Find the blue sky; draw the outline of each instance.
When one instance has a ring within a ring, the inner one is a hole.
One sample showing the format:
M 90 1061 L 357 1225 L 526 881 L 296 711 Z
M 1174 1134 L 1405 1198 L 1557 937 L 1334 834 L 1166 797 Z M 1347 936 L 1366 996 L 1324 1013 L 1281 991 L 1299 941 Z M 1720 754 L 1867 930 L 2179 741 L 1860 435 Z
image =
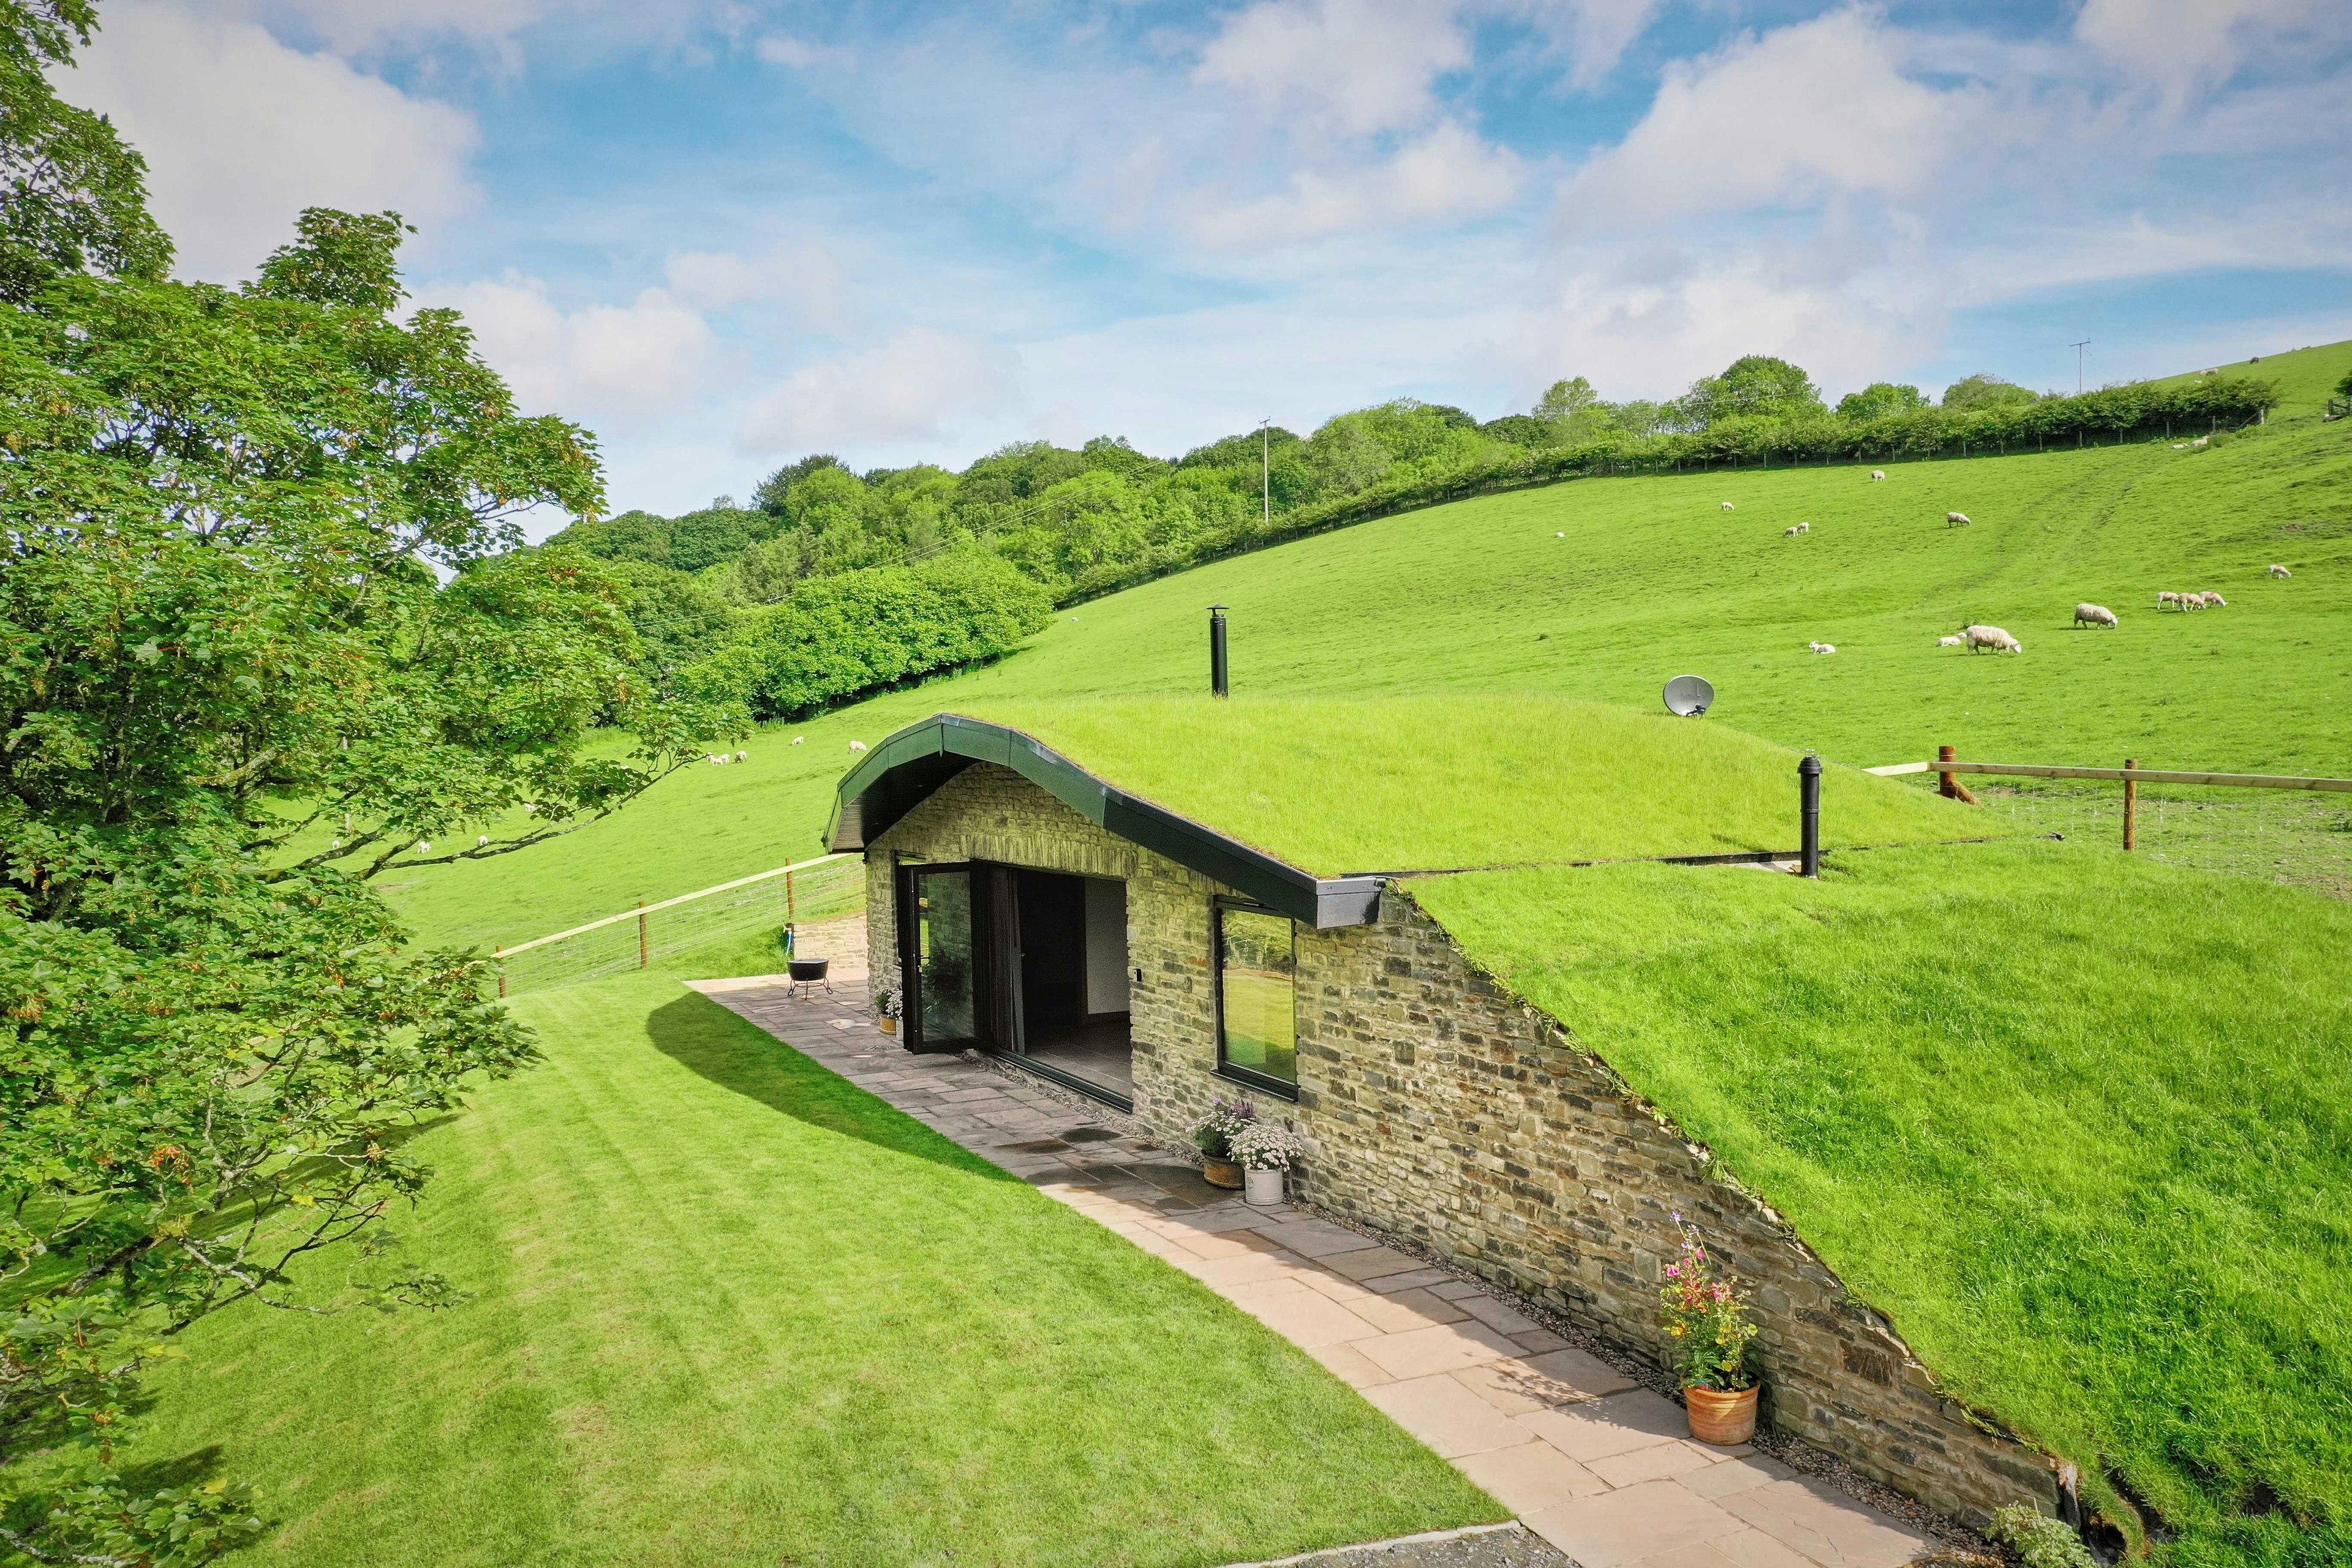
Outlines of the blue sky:
M 2341 0 L 2155 0 L 1858 5 L 1706 0 L 1359 0 L 803 5 L 712 0 L 102 0 L 102 37 L 60 88 L 114 116 L 151 159 L 155 208 L 181 241 L 184 275 L 246 275 L 307 204 L 401 210 L 417 227 L 408 273 L 420 300 L 461 308 L 529 410 L 563 412 L 600 433 L 616 506 L 683 510 L 815 449 L 866 466 L 966 461 L 1009 440 L 1120 435 L 1171 454 L 1269 417 L 1303 431 L 1340 410 L 1405 395 L 1495 415 L 1527 406 L 1553 378 L 1582 373 L 1611 397 L 1666 395 L 1746 352 L 1795 358 L 1833 395 L 1879 378 L 1940 386 L 1975 370 L 2071 390 L 2082 337 L 2093 384 L 2352 336 L 2352 13 Z

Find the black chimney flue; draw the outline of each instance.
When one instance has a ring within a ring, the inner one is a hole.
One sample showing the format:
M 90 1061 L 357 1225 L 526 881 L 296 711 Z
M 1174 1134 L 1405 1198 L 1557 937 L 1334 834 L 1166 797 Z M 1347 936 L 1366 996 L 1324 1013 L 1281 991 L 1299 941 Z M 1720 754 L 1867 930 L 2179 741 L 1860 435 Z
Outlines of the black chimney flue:
M 1210 662 L 1213 696 L 1223 698 L 1229 695 L 1226 606 L 1215 604 L 1211 608 L 1210 637 Z
M 1808 753 L 1799 763 L 1801 823 L 1801 875 L 1818 879 L 1820 873 L 1820 795 L 1822 764 L 1818 755 Z

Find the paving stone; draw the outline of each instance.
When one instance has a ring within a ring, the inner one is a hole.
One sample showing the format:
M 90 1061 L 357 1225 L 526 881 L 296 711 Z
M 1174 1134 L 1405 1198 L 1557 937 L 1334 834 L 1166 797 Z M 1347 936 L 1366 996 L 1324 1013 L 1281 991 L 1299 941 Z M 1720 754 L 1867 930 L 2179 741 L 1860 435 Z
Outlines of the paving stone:
M 1454 1375 L 1507 1414 L 1521 1414 L 1562 1405 L 1591 1400 L 1630 1384 L 1592 1378 L 1586 1370 L 1591 1359 L 1571 1352 L 1554 1352 L 1541 1356 L 1507 1358 L 1459 1371 Z
M 1549 1444 L 1540 1440 L 1462 1457 L 1454 1462 L 1473 1481 L 1516 1513 L 1527 1515 L 1574 1499 L 1609 1490 L 1608 1484 Z
M 1466 1313 L 1507 1336 L 1535 1331 L 1540 1326 L 1524 1314 L 1486 1293 L 1474 1292 L 1454 1298 Z
M 1349 1303 L 1350 1310 L 1385 1332 L 1399 1332 L 1429 1326 L 1468 1321 L 1466 1314 L 1454 1304 L 1444 1301 L 1424 1289 L 1411 1289 L 1392 1295 L 1368 1294 L 1364 1299 Z
M 1395 1380 L 1352 1344 L 1339 1342 L 1331 1344 L 1305 1346 L 1308 1353 L 1353 1387 L 1361 1388 Z
M 1356 1249 L 1327 1255 L 1318 1259 L 1322 1266 L 1352 1280 L 1360 1281 L 1384 1275 L 1392 1275 L 1423 1268 L 1419 1260 L 1388 1247 L 1360 1244 Z
M 1255 1280 L 1297 1276 L 1300 1271 L 1297 1265 L 1276 1255 L 1251 1252 L 1234 1257 L 1202 1260 L 1179 1266 L 1211 1286 L 1236 1285 Z
M 1444 1373 L 1482 1363 L 1508 1357 L 1513 1349 L 1508 1341 L 1481 1324 L 1468 1321 L 1389 1334 L 1362 1342 L 1359 1346 L 1366 1355 L 1400 1380 Z M 1464 1394 L 1477 1398 L 1469 1389 L 1462 1388 Z
M 1570 1342 L 1550 1331 L 1538 1329 L 1535 1331 L 1510 1336 L 1523 1352 L 1539 1353 L 1570 1348 Z
M 1521 1447 L 1530 1439 L 1528 1432 L 1450 1377 L 1439 1375 L 1406 1379 L 1363 1388 L 1360 1394 L 1441 1456 L 1449 1458 L 1496 1449 Z
M 1592 1472 L 1613 1487 L 1626 1487 L 1654 1479 L 1670 1478 L 1711 1466 L 1715 1461 L 1687 1443 L 1668 1443 L 1650 1446 L 1586 1462 Z
M 1341 1305 L 1304 1289 L 1293 1293 L 1251 1299 L 1235 1298 L 1236 1303 L 1292 1342 L 1310 1351 L 1325 1345 L 1364 1340 L 1379 1331 Z
M 1742 1521 L 1714 1503 L 1699 1499 L 1670 1481 L 1659 1480 L 1578 1499 L 1526 1515 L 1522 1521 L 1585 1568 L 1616 1568 L 1675 1549 L 1735 1534 L 1746 1528 Z
M 1427 1288 L 1445 1281 L 1452 1277 L 1435 1268 L 1421 1268 L 1403 1272 L 1365 1279 L 1360 1281 L 1369 1289 L 1380 1293 L 1393 1293 L 1410 1289 Z
M 1618 1420 L 1605 1411 L 1606 1405 L 1634 1396 L 1621 1394 L 1610 1400 L 1571 1405 L 1519 1416 L 1529 1427 L 1573 1458 L 1588 1463 L 1613 1455 L 1677 1442 L 1676 1435 L 1648 1429 L 1648 1423 Z
M 1819 1568 L 1811 1560 L 1787 1544 L 1752 1528 L 1733 1535 L 1718 1538 L 1708 1544 L 1733 1568 Z
M 1728 1495 L 1718 1503 L 1725 1510 L 1827 1568 L 1897 1568 L 1934 1544 L 1926 1537 L 1816 1481 L 1793 1479 Z
M 1696 1494 L 1712 1500 L 1792 1477 L 1794 1473 L 1786 1466 L 1768 1458 L 1756 1457 L 1721 1461 L 1677 1477 L 1680 1483 Z

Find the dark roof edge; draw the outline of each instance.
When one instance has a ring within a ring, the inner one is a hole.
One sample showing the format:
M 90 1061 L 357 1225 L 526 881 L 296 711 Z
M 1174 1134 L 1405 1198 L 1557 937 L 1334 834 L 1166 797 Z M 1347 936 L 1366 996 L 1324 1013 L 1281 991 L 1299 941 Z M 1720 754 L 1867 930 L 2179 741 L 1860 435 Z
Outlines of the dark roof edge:
M 1322 929 L 1366 924 L 1376 919 L 1382 879 L 1371 875 L 1322 879 L 1118 788 L 1020 731 L 958 715 L 940 712 L 894 732 L 877 744 L 840 781 L 824 841 L 833 852 L 862 849 L 973 761 L 991 762 L 1013 769 L 1107 831 L 1175 861 L 1305 923 Z

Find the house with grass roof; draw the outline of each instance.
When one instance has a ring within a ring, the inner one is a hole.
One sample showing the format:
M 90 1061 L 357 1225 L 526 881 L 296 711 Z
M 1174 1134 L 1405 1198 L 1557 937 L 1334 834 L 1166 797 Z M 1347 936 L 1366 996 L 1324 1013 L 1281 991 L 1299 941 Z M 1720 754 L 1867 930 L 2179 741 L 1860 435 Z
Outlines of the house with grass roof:
M 1220 1099 L 1247 1098 L 1300 1131 L 1310 1152 L 1294 1179 L 1303 1198 L 1508 1289 L 1619 1344 L 1656 1351 L 1658 1280 L 1686 1218 L 1755 1298 L 1769 1423 L 1950 1515 L 1979 1522 L 2008 1502 L 2097 1518 L 2123 1542 L 2232 1521 L 2227 1475 L 2301 1478 L 2304 1519 L 2328 1520 L 2345 1479 L 2341 1437 L 2289 1439 L 2301 1395 L 2263 1345 L 2316 1331 L 2281 1300 L 2254 1300 L 2238 1279 L 2252 1224 L 2294 1230 L 2301 1181 L 2352 1185 L 2319 1150 L 2262 1178 L 2218 1173 L 2189 1144 L 2244 1139 L 2248 1092 L 2269 1116 L 2340 1115 L 2347 998 L 2327 953 L 2352 931 L 2342 906 L 2294 890 L 2205 877 L 2195 906 L 2245 939 L 2219 945 L 2147 910 L 2178 908 L 2189 873 L 2022 833 L 1916 786 L 1832 764 L 1822 779 L 1823 878 L 1781 875 L 1799 838 L 1797 753 L 1717 724 L 1533 696 L 1367 700 L 1169 698 L 971 704 L 880 741 L 840 783 L 828 841 L 867 860 L 871 973 L 901 1000 L 908 1050 L 981 1050 L 1131 1113 L 1171 1146 Z M 2136 1396 L 2133 1352 L 2179 1410 L 2213 1406 L 2212 1454 L 2189 1463 Z M 2163 1223 L 2135 1183 L 2228 1188 L 2211 1225 Z M 2207 1276 L 2251 1316 L 2153 1309 L 2117 1283 L 2144 1275 L 2173 1301 Z M 2115 1130 L 2147 1114 L 2142 1092 L 2162 1101 L 2183 1169 L 2166 1169 Z M 2149 1349 L 2170 1336 L 2200 1343 L 2178 1361 Z

